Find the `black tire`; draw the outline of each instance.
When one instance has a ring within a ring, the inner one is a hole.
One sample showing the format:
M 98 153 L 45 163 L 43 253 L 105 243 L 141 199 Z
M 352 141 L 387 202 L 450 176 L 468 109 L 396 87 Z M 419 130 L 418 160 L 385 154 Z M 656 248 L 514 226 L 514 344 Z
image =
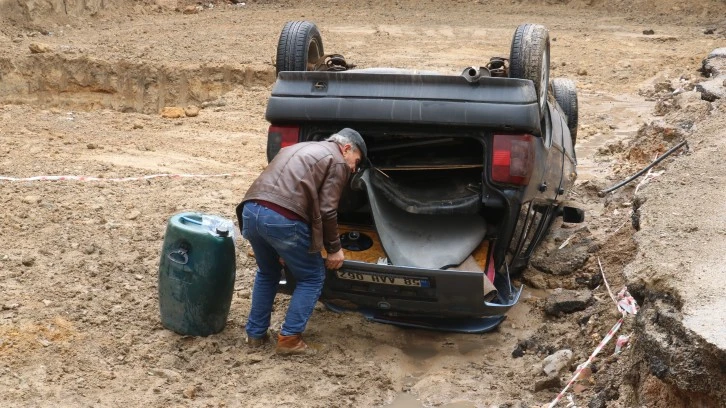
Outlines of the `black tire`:
M 578 101 L 576 85 L 574 81 L 563 78 L 554 78 L 551 83 L 553 96 L 562 109 L 564 114 L 567 116 L 567 124 L 571 137 L 573 146 L 575 145 L 578 126 Z
M 292 21 L 286 23 L 281 33 L 278 43 L 276 59 L 276 73 L 283 71 L 306 71 L 311 70 L 324 54 L 324 51 L 321 36 L 315 24 L 307 21 Z
M 548 31 L 544 26 L 535 24 L 522 24 L 517 27 L 511 44 L 509 74 L 510 78 L 528 79 L 533 81 L 535 87 L 541 119 L 544 115 L 547 103 L 547 93 L 549 81 L 550 59 L 550 43 Z

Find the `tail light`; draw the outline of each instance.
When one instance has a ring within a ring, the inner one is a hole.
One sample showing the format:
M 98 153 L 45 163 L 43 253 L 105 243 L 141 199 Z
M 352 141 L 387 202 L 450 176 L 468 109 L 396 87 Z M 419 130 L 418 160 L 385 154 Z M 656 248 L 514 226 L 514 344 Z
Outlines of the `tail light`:
M 299 142 L 299 136 L 300 130 L 299 126 L 281 126 L 271 125 L 268 130 L 267 153 L 268 162 L 271 161 L 281 148 L 286 147 Z
M 491 173 L 493 182 L 518 185 L 527 185 L 530 179 L 533 167 L 534 157 L 534 149 L 533 144 L 534 136 L 527 134 L 519 135 L 493 135 L 492 164 Z

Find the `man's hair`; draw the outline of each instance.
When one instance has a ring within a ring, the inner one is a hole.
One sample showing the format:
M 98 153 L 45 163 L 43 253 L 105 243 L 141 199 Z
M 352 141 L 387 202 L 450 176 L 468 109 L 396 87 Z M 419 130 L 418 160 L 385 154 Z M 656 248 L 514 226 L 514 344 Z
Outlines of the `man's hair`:
M 330 136 L 325 140 L 328 141 L 334 142 L 342 146 L 347 145 L 345 144 L 351 145 L 353 151 L 355 152 L 359 152 L 360 150 L 356 144 L 349 138 L 345 136 L 335 133 Z
M 333 134 L 329 138 L 325 139 L 329 141 L 335 142 L 341 145 L 350 144 L 352 147 L 354 152 L 360 152 L 361 158 L 364 162 L 367 158 L 367 147 L 364 140 L 360 134 L 356 131 L 350 128 L 345 128 Z

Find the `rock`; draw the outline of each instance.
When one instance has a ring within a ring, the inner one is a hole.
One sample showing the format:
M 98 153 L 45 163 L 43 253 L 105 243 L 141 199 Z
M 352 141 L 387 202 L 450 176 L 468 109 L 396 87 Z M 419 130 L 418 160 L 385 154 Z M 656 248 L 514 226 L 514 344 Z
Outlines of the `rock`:
M 561 249 L 555 249 L 551 251 L 537 251 L 530 262 L 532 266 L 542 271 L 556 275 L 569 275 L 582 267 L 589 258 L 590 254 L 587 251 L 587 245 L 575 245 L 571 244 Z
M 710 103 L 702 97 L 702 94 L 696 91 L 690 91 L 681 93 L 675 96 L 673 100 L 676 107 L 685 112 L 696 114 L 699 118 L 709 114 L 711 107 Z
M 42 302 L 46 307 L 50 306 L 52 303 L 51 301 L 47 299 L 43 299 Z
M 702 67 L 700 70 L 705 76 L 710 77 L 717 77 L 726 74 L 726 47 L 722 47 L 713 50 L 702 62 Z
M 667 80 L 663 80 L 654 84 L 654 91 L 657 93 L 669 93 L 674 91 L 674 89 L 671 82 Z
M 45 44 L 37 43 L 31 43 L 29 46 L 31 53 L 35 54 L 51 52 L 52 51 L 51 47 Z
M 606 408 L 606 401 L 600 395 L 596 395 L 588 404 L 588 408 Z
M 100 148 L 99 147 L 97 144 L 93 143 L 88 143 L 87 145 L 87 149 L 91 150 L 96 149 Z
M 582 68 L 581 68 L 577 71 L 577 75 L 582 76 L 586 76 L 588 75 L 588 71 L 586 69 Z
M 519 343 L 512 353 L 512 357 L 514 358 L 518 358 L 522 357 L 525 353 L 525 352 L 521 345 Z
M 158 368 L 151 370 L 152 374 L 161 378 L 163 378 L 170 382 L 178 382 L 181 378 L 181 374 L 173 370 L 169 369 Z
M 580 383 L 575 383 L 572 387 L 572 392 L 578 395 L 581 394 L 587 390 L 589 388 L 585 385 Z
M 41 201 L 41 197 L 39 196 L 29 195 L 31 196 L 26 196 L 21 199 L 21 201 L 22 203 L 34 205 L 39 203 Z
M 620 397 L 619 393 L 617 389 L 611 388 L 606 388 L 595 395 L 588 405 L 588 408 L 603 408 L 607 407 L 607 401 L 618 399 Z
M 183 391 L 183 396 L 188 399 L 194 399 L 196 396 L 197 390 L 196 386 L 193 385 L 188 387 Z
M 534 392 L 536 392 L 547 389 L 559 389 L 562 385 L 559 377 L 555 376 L 549 377 L 543 379 L 539 379 L 535 381 L 534 388 Z
M 4 310 L 14 310 L 18 308 L 20 304 L 16 303 L 8 303 L 10 302 L 3 304 L 1 309 Z
M 548 287 L 547 283 L 545 279 L 540 272 L 529 268 L 522 274 L 522 279 L 524 283 L 533 288 L 538 289 L 545 289 Z
M 576 311 L 584 310 L 592 301 L 592 294 L 589 290 L 585 291 L 577 291 L 558 288 L 546 299 L 544 309 L 546 314 L 553 316 L 559 316 L 562 314 L 572 313 Z
M 552 354 L 545 358 L 542 362 L 542 371 L 549 377 L 554 376 L 558 376 L 563 369 L 567 367 L 571 363 L 573 356 L 573 352 L 568 349 L 562 349 Z
M 89 255 L 93 254 L 96 250 L 95 245 L 91 244 L 89 245 L 84 246 L 83 250 L 82 250 L 84 254 Z
M 25 266 L 29 267 L 34 265 L 35 261 L 35 257 L 31 255 L 24 255 L 21 260 L 22 265 Z
M 256 364 L 260 362 L 264 361 L 264 358 L 258 355 L 249 355 L 246 360 L 247 364 L 252 365 L 252 364 Z
M 670 101 L 666 100 L 658 100 L 656 103 L 653 114 L 656 116 L 663 116 L 670 112 L 672 110 L 673 106 Z
M 227 104 L 225 99 L 220 98 L 212 101 L 206 101 L 202 103 L 202 108 L 215 107 L 222 107 L 227 105 L 225 104 Z
M 179 107 L 164 107 L 161 112 L 161 116 L 164 118 L 181 118 L 186 116 L 184 111 L 185 110 Z
M 655 34 L 654 30 L 650 29 L 646 29 L 648 30 L 643 30 L 643 35 L 653 35 Z
M 712 28 L 707 28 L 709 29 L 705 29 L 703 33 L 706 35 L 709 35 L 714 34 L 715 30 Z
M 195 6 L 192 5 L 185 7 L 183 11 L 183 14 L 195 14 L 199 13 L 199 9 Z
M 138 218 L 141 214 L 142 213 L 138 210 L 132 210 L 126 215 L 126 219 L 129 220 L 134 220 Z
M 194 117 L 198 116 L 200 111 L 199 107 L 198 107 L 194 105 L 189 105 L 191 106 L 187 106 L 184 110 L 186 116 L 189 117 Z
M 705 81 L 700 83 L 695 86 L 695 90 L 700 93 L 700 97 L 705 101 L 712 102 L 716 101 L 718 99 L 726 99 L 726 88 L 723 86 L 721 77 L 713 80 Z

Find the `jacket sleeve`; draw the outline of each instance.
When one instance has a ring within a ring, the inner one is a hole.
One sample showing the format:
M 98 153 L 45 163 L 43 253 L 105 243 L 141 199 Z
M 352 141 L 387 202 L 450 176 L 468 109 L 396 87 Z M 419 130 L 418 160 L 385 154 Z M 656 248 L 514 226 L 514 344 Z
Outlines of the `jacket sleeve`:
M 323 245 L 328 253 L 333 253 L 341 250 L 341 245 L 337 229 L 337 211 L 341 195 L 348 179 L 348 170 L 344 164 L 333 163 L 329 168 L 325 178 L 321 186 L 319 194 L 320 206 L 320 214 L 322 219 L 323 235 Z

